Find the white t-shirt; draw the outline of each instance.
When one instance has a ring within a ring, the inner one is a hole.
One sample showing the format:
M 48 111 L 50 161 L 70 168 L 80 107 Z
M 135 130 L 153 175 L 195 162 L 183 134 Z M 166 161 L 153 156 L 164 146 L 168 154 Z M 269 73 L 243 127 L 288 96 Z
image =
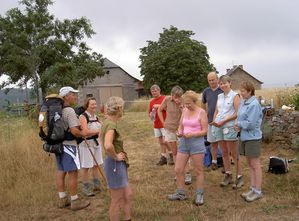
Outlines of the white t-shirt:
M 221 121 L 230 116 L 234 114 L 235 110 L 234 105 L 234 99 L 237 94 L 237 93 L 232 90 L 230 90 L 230 92 L 226 95 L 223 94 L 225 93 L 222 93 L 218 95 L 217 106 L 218 112 L 216 116 L 215 121 L 216 123 Z M 223 127 L 229 127 L 234 125 L 234 120 L 231 120 L 223 125 Z

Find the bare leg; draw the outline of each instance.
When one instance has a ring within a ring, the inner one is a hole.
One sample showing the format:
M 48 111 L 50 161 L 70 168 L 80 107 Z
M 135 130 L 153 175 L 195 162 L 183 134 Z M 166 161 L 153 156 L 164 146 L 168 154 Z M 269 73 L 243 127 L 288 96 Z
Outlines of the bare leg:
M 204 187 L 204 173 L 203 164 L 204 154 L 195 154 L 191 156 L 192 160 L 194 164 L 194 171 L 195 169 L 197 179 L 196 180 L 196 189 L 203 189 Z
M 217 162 L 217 156 L 218 146 L 218 142 L 213 142 L 215 143 L 211 143 L 212 148 L 211 153 L 212 151 L 212 160 L 216 160 Z
M 226 144 L 228 149 L 231 154 L 234 161 L 235 162 L 237 163 L 236 168 L 236 174 L 238 175 L 242 175 L 242 170 L 240 157 L 239 157 L 237 149 L 237 141 L 226 141 Z
M 77 194 L 77 182 L 78 174 L 78 170 L 74 170 L 76 171 L 72 171 L 68 172 L 69 178 L 68 185 L 69 183 L 69 191 L 71 196 L 73 196 Z
M 111 201 L 109 209 L 109 217 L 110 221 L 119 221 L 120 217 L 120 210 L 123 199 L 124 193 L 124 189 L 122 188 L 120 189 L 110 190 Z
M 225 172 L 231 171 L 229 159 L 230 159 L 229 156 L 229 150 L 227 146 L 227 142 L 225 141 L 220 141 L 220 145 L 222 152 L 223 161 Z
M 132 196 L 133 195 L 132 192 L 131 188 L 129 186 L 124 189 L 124 199 L 123 204 L 124 202 L 123 208 L 122 206 L 124 213 L 124 220 L 130 220 L 131 217 L 130 212 L 131 208 Z
M 88 181 L 88 174 L 89 168 L 81 168 L 80 171 L 81 171 L 82 181 L 83 183 L 87 183 Z
M 252 158 L 250 159 L 253 167 L 255 180 L 255 188 L 260 190 L 262 185 L 262 171 L 260 162 L 260 158 L 258 157 L 254 158 Z
M 62 171 L 58 170 L 56 173 L 56 185 L 58 192 L 65 192 L 65 179 L 66 173 Z
M 189 155 L 187 154 L 178 153 L 177 156 L 177 160 L 175 166 L 175 171 L 177 179 L 176 184 L 177 182 L 177 188 L 183 188 L 184 186 L 184 169 L 186 166 L 187 162 L 189 158 Z
M 250 182 L 251 187 L 255 187 L 256 183 L 255 178 L 255 173 L 252 163 L 251 159 L 253 158 L 247 157 L 247 161 L 249 166 Z

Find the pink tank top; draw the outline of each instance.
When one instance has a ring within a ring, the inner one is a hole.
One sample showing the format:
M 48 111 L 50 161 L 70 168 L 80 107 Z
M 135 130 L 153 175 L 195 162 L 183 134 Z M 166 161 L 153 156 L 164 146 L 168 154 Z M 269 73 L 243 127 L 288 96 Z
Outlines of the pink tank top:
M 198 114 L 194 117 L 190 119 L 188 119 L 184 117 L 182 120 L 183 128 L 184 128 L 183 131 L 184 134 L 198 132 L 202 130 L 202 126 L 200 120 L 200 118 L 199 117 L 202 110 L 201 108 L 198 112 Z

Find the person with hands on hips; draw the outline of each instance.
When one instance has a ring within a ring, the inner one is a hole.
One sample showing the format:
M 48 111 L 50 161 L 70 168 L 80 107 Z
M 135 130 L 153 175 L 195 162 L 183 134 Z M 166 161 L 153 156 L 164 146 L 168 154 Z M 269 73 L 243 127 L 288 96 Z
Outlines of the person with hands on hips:
M 177 135 L 180 141 L 177 155 L 175 167 L 175 171 L 177 179 L 177 189 L 175 193 L 168 196 L 168 200 L 184 200 L 187 198 L 186 193 L 184 189 L 184 169 L 190 157 L 192 158 L 197 179 L 196 180 L 195 205 L 203 205 L 203 198 L 204 174 L 203 163 L 204 155 L 206 150 L 204 141 L 204 137 L 207 133 L 208 127 L 208 120 L 206 112 L 201 108 L 197 105 L 198 99 L 198 95 L 193 91 L 186 91 L 183 96 L 184 107 L 180 121 L 178 130 Z

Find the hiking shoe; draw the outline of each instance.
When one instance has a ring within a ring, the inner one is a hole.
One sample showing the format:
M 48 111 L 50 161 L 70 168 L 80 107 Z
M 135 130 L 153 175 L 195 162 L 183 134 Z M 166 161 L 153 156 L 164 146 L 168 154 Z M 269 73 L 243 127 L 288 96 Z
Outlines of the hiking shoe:
M 168 194 L 168 199 L 172 201 L 181 200 L 186 200 L 187 198 L 186 194 L 176 192 L 176 193 L 169 195 Z
M 155 165 L 161 166 L 167 164 L 167 158 L 163 156 L 161 156 L 161 157 L 157 164 Z
M 70 200 L 67 196 L 63 198 L 59 198 L 58 204 L 58 208 L 64 208 L 70 205 L 71 204 Z
M 253 191 L 248 195 L 246 196 L 245 200 L 248 202 L 252 202 L 257 200 L 261 198 L 262 198 L 262 193 L 259 194 L 254 191 Z
M 217 170 L 218 168 L 217 164 L 216 163 L 212 163 L 211 168 L 213 170 Z
M 85 195 L 89 197 L 94 196 L 95 196 L 95 193 L 93 192 L 93 188 L 92 184 L 88 183 L 84 183 L 86 184 L 83 184 L 82 190 Z
M 86 200 L 85 200 L 82 198 L 78 198 L 75 200 L 71 200 L 71 210 L 75 211 L 78 210 L 83 209 L 89 206 L 90 204 L 90 202 Z
M 169 165 L 174 165 L 175 163 L 174 164 L 173 154 L 169 154 L 168 166 Z
M 253 192 L 253 190 L 249 190 L 248 192 L 245 192 L 241 194 L 241 197 L 245 199 L 247 199 L 245 198 Z
M 220 184 L 221 187 L 223 187 L 227 186 L 232 183 L 232 174 L 230 174 L 226 173 L 224 179 Z
M 185 185 L 190 185 L 192 182 L 192 176 L 190 172 L 186 172 L 188 173 L 185 173 L 185 175 L 184 179 Z
M 238 178 L 237 179 L 233 185 L 232 188 L 235 189 L 240 188 L 244 185 L 243 176 L 242 176 Z
M 198 206 L 203 205 L 204 201 L 203 200 L 203 193 L 197 193 L 195 196 L 195 202 L 194 203 Z

